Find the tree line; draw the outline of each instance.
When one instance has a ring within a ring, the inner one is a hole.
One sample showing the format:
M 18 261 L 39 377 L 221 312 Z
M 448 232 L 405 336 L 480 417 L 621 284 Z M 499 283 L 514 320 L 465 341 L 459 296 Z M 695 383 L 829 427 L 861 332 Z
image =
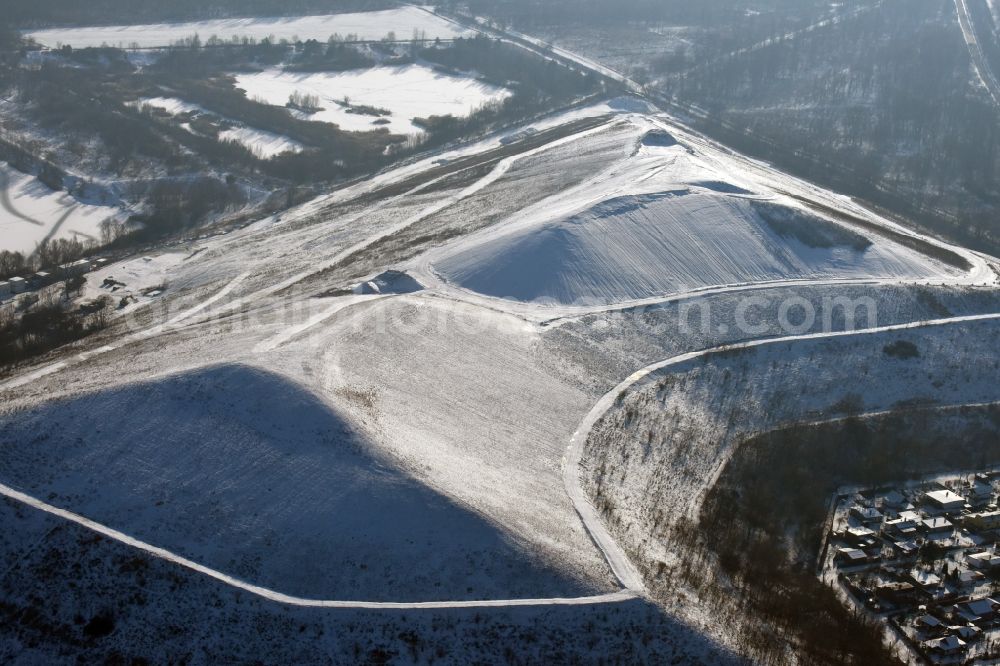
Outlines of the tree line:
M 32 2 L 13 0 L 4 9 L 7 21 L 12 25 L 23 28 L 50 25 L 96 25 L 142 23 L 222 18 L 238 16 L 281 16 L 320 13 L 324 14 L 357 11 L 367 11 L 390 8 L 396 4 L 390 0 L 174 0 L 167 2 L 159 0 L 94 0 L 84 3 L 77 0 L 36 0 Z

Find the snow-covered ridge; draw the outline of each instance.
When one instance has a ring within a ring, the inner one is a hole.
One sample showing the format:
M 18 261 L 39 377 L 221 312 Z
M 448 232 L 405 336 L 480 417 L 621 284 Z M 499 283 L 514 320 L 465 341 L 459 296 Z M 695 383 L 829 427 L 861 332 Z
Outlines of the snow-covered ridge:
M 146 106 L 163 111 L 171 115 L 189 114 L 210 113 L 210 111 L 199 105 L 191 103 L 175 97 L 169 97 L 159 96 L 157 97 L 144 97 L 137 100 L 133 105 L 139 108 Z
M 240 126 L 222 130 L 218 135 L 220 141 L 234 141 L 249 148 L 254 154 L 263 159 L 268 159 L 282 153 L 289 152 L 300 152 L 305 147 L 301 143 L 282 135 L 271 132 L 250 127 Z
M 944 276 L 962 278 L 964 271 L 883 236 L 820 216 L 766 183 L 755 183 L 726 170 L 659 129 L 640 136 L 635 153 L 598 181 L 570 192 L 559 193 L 512 223 L 463 239 L 435 253 L 423 263 L 440 279 L 463 290 L 510 301 L 565 306 L 596 306 L 632 302 L 715 286 L 760 283 L 778 280 L 895 279 L 913 280 Z

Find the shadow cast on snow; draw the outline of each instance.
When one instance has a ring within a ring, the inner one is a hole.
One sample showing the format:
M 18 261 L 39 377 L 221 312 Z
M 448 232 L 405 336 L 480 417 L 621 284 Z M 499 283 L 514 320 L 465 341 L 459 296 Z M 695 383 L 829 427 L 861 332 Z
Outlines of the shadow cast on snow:
M 0 423 L 0 481 L 34 496 L 243 580 L 288 594 L 312 598 L 375 601 L 423 601 L 584 596 L 597 590 L 539 559 L 485 518 L 427 487 L 381 455 L 343 417 L 316 396 L 277 374 L 241 365 L 223 365 L 57 401 L 6 416 Z

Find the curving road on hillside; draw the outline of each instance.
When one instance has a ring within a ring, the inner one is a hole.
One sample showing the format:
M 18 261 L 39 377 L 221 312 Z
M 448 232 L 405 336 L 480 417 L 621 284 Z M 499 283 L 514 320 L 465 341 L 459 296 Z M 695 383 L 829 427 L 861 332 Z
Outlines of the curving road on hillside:
M 967 4 L 967 0 L 955 0 L 959 23 L 976 72 L 979 79 L 996 105 L 1000 107 L 1000 84 L 983 52 L 977 37 L 972 17 Z
M 269 601 L 300 607 L 402 610 L 573 605 L 617 603 L 646 594 L 642 576 L 622 547 L 615 541 L 584 489 L 581 478 L 586 443 L 596 424 L 614 407 L 618 399 L 658 372 L 714 353 L 808 340 L 842 338 L 969 322 L 1000 319 L 1000 312 L 915 322 L 839 332 L 815 333 L 759 339 L 679 354 L 640 369 L 605 394 L 587 414 L 571 438 L 562 459 L 561 481 L 591 540 L 601 552 L 623 589 L 616 592 L 590 596 L 555 598 L 407 602 L 314 599 L 295 596 L 247 582 L 13 488 L 0 483 L 0 495 L 138 550 Z M 498 161 L 491 171 L 465 189 L 421 211 L 394 226 L 345 249 L 318 266 L 246 295 L 238 295 L 249 273 L 239 274 L 213 295 L 158 326 L 26 374 L 0 386 L 0 390 L 11 389 L 60 370 L 71 364 L 140 340 L 201 323 L 272 296 L 339 263 L 391 234 L 396 234 L 482 190 L 503 176 L 520 159 L 605 129 L 610 122 Z M 339 302 L 302 324 L 287 328 L 260 344 L 258 351 L 265 354 L 338 313 L 343 306 Z M 661 302 L 718 292 L 765 288 L 789 284 L 781 281 L 770 284 L 720 286 L 651 301 Z M 992 275 L 987 261 L 980 257 L 963 281 L 985 279 Z M 458 294 L 441 286 L 431 291 L 440 297 L 471 302 L 467 294 Z M 561 50 L 554 52 L 593 69 L 601 66 Z M 413 194 L 435 180 L 383 201 L 379 205 Z M 795 284 L 830 284 L 830 280 L 795 280 Z M 606 77 L 615 74 L 603 67 L 596 70 Z M 552 310 L 535 308 L 536 312 L 550 317 Z M 853 282 L 880 284 L 879 280 L 857 280 Z M 371 298 L 349 300 L 348 306 Z M 557 314 L 572 316 L 581 312 L 569 311 Z M 357 214 L 357 219 L 370 212 L 371 208 Z M 899 284 L 898 279 L 886 283 Z M 634 303 L 620 307 L 636 307 Z
M 563 460 L 563 473 L 564 483 L 573 503 L 592 538 L 605 556 L 622 585 L 638 594 L 644 593 L 644 585 L 627 555 L 608 532 L 596 509 L 583 489 L 580 479 L 581 466 L 585 445 L 594 427 L 623 395 L 651 376 L 668 368 L 717 353 L 811 340 L 847 338 L 882 333 L 989 320 L 1000 320 L 1000 312 L 913 322 L 840 332 L 827 332 L 767 338 L 725 345 L 682 354 L 651 364 L 635 372 L 599 400 L 588 414 L 572 437 Z M 712 476 L 717 476 L 725 464 L 724 460 Z M 698 502 L 694 501 L 688 510 L 696 511 Z
M 616 603 L 639 597 L 646 593 L 641 576 L 625 552 L 610 534 L 584 490 L 580 478 L 581 466 L 585 445 L 593 428 L 624 394 L 657 372 L 713 353 L 809 340 L 840 338 L 988 320 L 1000 320 L 1000 312 L 915 322 L 836 333 L 818 333 L 770 338 L 720 346 L 678 355 L 650 365 L 634 373 L 605 395 L 595 404 L 571 438 L 563 460 L 563 480 L 565 488 L 590 537 L 603 554 L 614 574 L 624 589 L 617 592 L 590 596 L 555 598 L 410 602 L 381 602 L 319 599 L 298 597 L 247 582 L 57 506 L 0 483 L 0 495 L 35 509 L 71 522 L 147 554 L 183 567 L 267 600 L 299 607 L 402 610 L 577 605 Z
M 289 595 L 264 587 L 252 584 L 193 561 L 180 555 L 138 539 L 72 512 L 52 505 L 8 486 L 0 484 L 0 495 L 46 513 L 79 525 L 96 533 L 160 559 L 202 574 L 232 587 L 270 601 L 301 607 L 322 608 L 403 610 L 543 606 L 570 605 L 588 605 L 606 603 L 615 603 L 635 598 L 636 594 L 627 590 L 607 594 L 586 597 L 564 598 L 412 602 L 377 602 L 305 598 Z

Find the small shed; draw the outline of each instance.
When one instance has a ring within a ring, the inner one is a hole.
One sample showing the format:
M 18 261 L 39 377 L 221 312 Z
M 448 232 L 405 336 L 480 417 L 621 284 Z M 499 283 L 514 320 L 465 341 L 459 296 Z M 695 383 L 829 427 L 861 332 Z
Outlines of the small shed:
M 850 566 L 864 564 L 869 561 L 867 554 L 861 550 L 853 548 L 839 548 L 835 557 L 835 561 L 841 565 Z
M 883 515 L 877 509 L 870 507 L 856 506 L 851 509 L 850 514 L 861 522 L 866 524 L 879 523 L 882 521 Z
M 917 627 L 918 626 L 934 629 L 945 627 L 944 623 L 939 619 L 932 615 L 928 614 L 920 617 L 916 620 Z
M 23 293 L 28 290 L 27 280 L 22 277 L 12 277 L 9 281 L 11 292 L 14 294 L 18 294 Z

